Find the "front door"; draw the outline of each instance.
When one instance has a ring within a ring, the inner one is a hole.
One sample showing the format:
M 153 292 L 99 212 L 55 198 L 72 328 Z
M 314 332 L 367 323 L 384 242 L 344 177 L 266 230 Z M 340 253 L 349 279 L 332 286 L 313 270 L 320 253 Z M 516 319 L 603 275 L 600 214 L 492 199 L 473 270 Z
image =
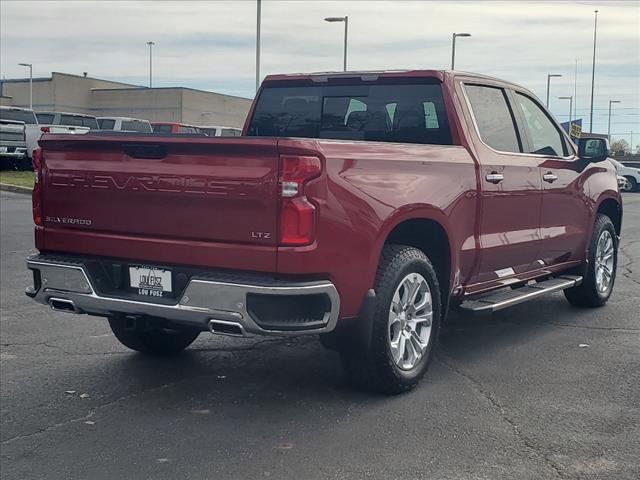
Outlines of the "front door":
M 523 150 L 524 143 L 516 126 L 515 118 L 505 90 L 499 86 L 466 84 L 463 87 L 472 118 L 473 123 L 470 127 L 480 166 L 480 189 L 481 209 L 479 227 L 480 258 L 476 273 L 468 284 L 467 293 L 508 283 L 528 272 L 540 267 L 539 257 L 540 239 L 539 227 L 542 201 L 540 168 L 541 158 L 525 154 Z
M 515 109 L 520 116 L 525 138 L 525 151 L 533 155 L 537 155 L 543 160 L 541 164 L 542 186 L 542 207 L 540 231 L 542 237 L 540 256 L 545 265 L 555 265 L 584 259 L 590 227 L 590 216 L 584 182 L 586 177 L 579 175 L 586 165 L 578 159 L 575 151 L 557 125 L 541 105 L 534 99 L 525 93 L 515 91 L 513 95 Z

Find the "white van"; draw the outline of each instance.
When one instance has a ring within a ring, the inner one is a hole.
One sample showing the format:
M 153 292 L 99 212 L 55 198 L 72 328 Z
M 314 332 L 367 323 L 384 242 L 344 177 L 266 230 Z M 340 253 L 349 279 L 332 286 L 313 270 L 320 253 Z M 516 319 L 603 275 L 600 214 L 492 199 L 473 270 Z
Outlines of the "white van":
M 153 132 L 150 122 L 146 120 L 124 117 L 97 117 L 98 123 L 101 130 L 128 131 L 132 132 L 149 133 Z

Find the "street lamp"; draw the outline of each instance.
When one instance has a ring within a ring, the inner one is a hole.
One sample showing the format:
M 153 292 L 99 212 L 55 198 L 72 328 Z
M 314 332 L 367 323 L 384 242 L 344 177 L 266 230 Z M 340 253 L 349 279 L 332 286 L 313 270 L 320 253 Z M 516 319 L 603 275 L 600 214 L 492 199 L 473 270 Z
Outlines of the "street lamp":
M 595 69 L 596 51 L 596 44 L 597 22 L 598 10 L 595 10 L 594 31 L 593 51 L 592 70 L 591 94 L 590 109 L 590 133 L 594 132 L 593 131 L 593 114 L 594 92 Z
M 560 96 L 562 97 L 558 97 L 558 99 L 565 100 L 569 100 L 569 116 L 568 131 L 570 137 L 571 135 L 571 130 L 572 114 L 573 100 L 573 96 Z
M 607 132 L 608 137 L 610 137 L 611 123 L 611 105 L 614 103 L 622 103 L 618 100 L 609 100 L 608 119 L 608 134 Z
M 261 30 L 261 0 L 257 0 L 257 10 L 256 39 L 256 94 L 260 84 L 260 52 Z
M 469 33 L 453 33 L 452 36 L 452 54 L 451 69 L 453 70 L 455 66 L 455 52 L 456 38 L 459 37 L 469 37 L 472 35 Z
M 343 70 L 346 71 L 347 69 L 347 49 L 348 27 L 348 15 L 343 17 L 326 17 L 324 20 L 328 22 L 344 22 L 344 49 Z
M 547 79 L 546 101 L 546 105 L 547 109 L 549 106 L 550 86 L 550 79 L 553 77 L 562 77 L 562 75 L 560 74 L 548 74 Z
M 149 88 L 152 88 L 152 47 L 156 44 L 152 41 L 149 41 L 145 43 L 149 46 Z
M 33 79 L 32 68 L 32 64 L 28 63 L 20 63 L 17 65 L 27 67 L 29 68 L 29 87 L 30 91 L 29 96 L 29 108 L 33 110 Z

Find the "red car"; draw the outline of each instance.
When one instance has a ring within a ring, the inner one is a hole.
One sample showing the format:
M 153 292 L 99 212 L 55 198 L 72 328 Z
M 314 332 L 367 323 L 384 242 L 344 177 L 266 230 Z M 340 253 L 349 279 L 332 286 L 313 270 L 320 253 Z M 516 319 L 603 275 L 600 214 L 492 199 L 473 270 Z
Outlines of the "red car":
M 175 134 L 185 134 L 206 135 L 198 127 L 191 125 L 173 122 L 152 122 L 151 125 L 154 133 Z
M 188 347 L 203 330 L 231 336 L 320 334 L 324 345 L 340 351 L 349 375 L 358 386 L 394 394 L 413 388 L 428 367 L 438 333 L 452 305 L 474 313 L 491 312 L 562 289 L 570 303 L 588 308 L 606 304 L 614 284 L 623 207 L 613 166 L 606 160 L 608 145 L 603 139 L 588 139 L 577 149 L 534 94 L 517 85 L 490 77 L 447 71 L 393 71 L 268 76 L 262 85 L 240 137 L 210 138 L 91 133 L 71 138 L 45 134 L 36 164 L 38 179 L 33 195 L 36 246 L 41 253 L 26 260 L 35 277 L 26 294 L 56 310 L 106 316 L 116 337 L 127 347 L 150 354 L 174 354 Z

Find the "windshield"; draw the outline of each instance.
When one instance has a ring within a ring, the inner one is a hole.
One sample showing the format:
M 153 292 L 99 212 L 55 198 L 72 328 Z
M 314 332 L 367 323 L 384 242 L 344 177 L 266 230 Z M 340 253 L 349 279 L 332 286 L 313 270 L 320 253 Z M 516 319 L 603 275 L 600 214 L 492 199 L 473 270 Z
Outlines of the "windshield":
M 267 87 L 261 92 L 248 132 L 248 136 L 280 136 L 433 144 L 452 144 L 440 83 L 404 84 L 393 84 L 357 85 L 339 86 Z
M 26 124 L 37 124 L 36 116 L 33 111 L 8 108 L 2 108 L 0 111 L 0 118 L 2 119 L 18 121 L 24 122 Z
M 121 124 L 121 130 L 126 131 L 134 131 L 144 133 L 151 133 L 152 131 L 150 123 L 144 121 L 138 120 L 123 120 Z

